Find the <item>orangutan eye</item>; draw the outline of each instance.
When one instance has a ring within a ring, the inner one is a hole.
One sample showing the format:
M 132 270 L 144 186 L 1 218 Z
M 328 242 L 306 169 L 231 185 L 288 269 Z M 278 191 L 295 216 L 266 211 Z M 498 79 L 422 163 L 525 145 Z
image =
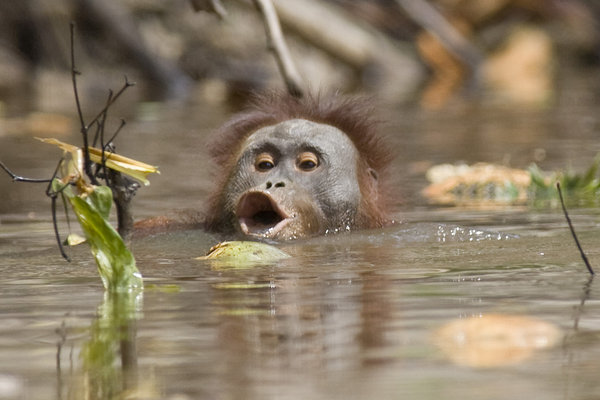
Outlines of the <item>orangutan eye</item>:
M 255 167 L 257 170 L 262 172 L 270 170 L 270 169 L 274 168 L 275 164 L 273 157 L 270 154 L 266 153 L 262 153 L 260 154 L 259 154 L 255 161 Z
M 317 155 L 311 152 L 302 152 L 298 158 L 297 165 L 299 169 L 303 171 L 308 172 L 315 170 L 319 165 L 319 160 Z

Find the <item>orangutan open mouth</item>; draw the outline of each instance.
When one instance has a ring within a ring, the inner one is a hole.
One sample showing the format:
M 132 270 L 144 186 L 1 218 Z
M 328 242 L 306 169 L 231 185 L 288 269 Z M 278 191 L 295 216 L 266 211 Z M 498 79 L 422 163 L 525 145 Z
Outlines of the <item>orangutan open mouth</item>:
M 241 229 L 245 234 L 263 236 L 272 236 L 281 230 L 291 219 L 286 212 L 282 210 L 269 193 L 256 191 L 245 193 L 239 200 L 236 213 Z

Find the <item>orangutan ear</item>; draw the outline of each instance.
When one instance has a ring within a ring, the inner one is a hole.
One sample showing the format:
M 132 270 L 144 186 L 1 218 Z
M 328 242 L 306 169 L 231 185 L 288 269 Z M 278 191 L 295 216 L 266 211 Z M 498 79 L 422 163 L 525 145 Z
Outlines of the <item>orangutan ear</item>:
M 371 178 L 374 184 L 376 184 L 379 178 L 379 175 L 375 169 L 369 167 L 368 170 L 369 175 Z
M 366 167 L 366 173 L 362 174 L 362 178 L 360 180 L 361 188 L 364 196 L 366 196 L 372 201 L 376 202 L 379 197 L 379 176 L 378 172 L 374 169 L 370 167 Z

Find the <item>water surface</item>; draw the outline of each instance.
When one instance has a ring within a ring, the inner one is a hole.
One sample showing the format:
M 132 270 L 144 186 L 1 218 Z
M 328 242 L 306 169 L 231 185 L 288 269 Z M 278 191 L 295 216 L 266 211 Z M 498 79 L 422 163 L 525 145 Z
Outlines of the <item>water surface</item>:
M 402 187 L 397 224 L 387 229 L 340 234 L 280 245 L 293 258 L 245 269 L 224 268 L 196 259 L 221 238 L 201 231 L 180 232 L 141 239 L 132 244 L 138 266 L 145 278 L 146 290 L 134 298 L 116 299 L 105 296 L 91 256 L 84 247 L 71 250 L 72 263 L 62 261 L 54 244 L 49 206 L 42 187 L 12 184 L 7 177 L 0 178 L 0 399 L 36 399 L 120 398 L 201 399 L 434 399 L 517 399 L 521 398 L 584 399 L 600 397 L 597 375 L 600 368 L 600 308 L 597 281 L 590 281 L 559 210 L 511 206 L 486 210 L 432 207 L 418 193 L 426 185 L 422 170 L 431 163 L 462 161 L 506 162 L 524 168 L 542 149 L 546 156 L 541 162 L 544 168 L 585 167 L 599 149 L 589 109 L 509 114 L 501 110 L 464 110 L 456 116 L 393 111 L 388 127 L 399 156 L 394 165 L 394 183 Z M 153 122 L 131 122 L 119 152 L 160 166 L 163 173 L 138 192 L 135 211 L 142 217 L 162 214 L 173 209 L 198 208 L 211 190 L 208 158 L 201 152 L 208 132 L 225 118 L 211 109 L 166 109 Z M 461 363 L 445 350 L 435 332 L 455 319 L 482 318 L 489 315 L 521 316 L 549 323 L 561 333 L 556 343 L 514 356 L 520 345 L 501 347 L 495 363 L 485 366 Z M 0 137 L 0 158 L 23 176 L 41 177 L 51 172 L 58 152 L 28 138 Z M 574 209 L 571 214 L 591 262 L 600 265 L 598 210 Z

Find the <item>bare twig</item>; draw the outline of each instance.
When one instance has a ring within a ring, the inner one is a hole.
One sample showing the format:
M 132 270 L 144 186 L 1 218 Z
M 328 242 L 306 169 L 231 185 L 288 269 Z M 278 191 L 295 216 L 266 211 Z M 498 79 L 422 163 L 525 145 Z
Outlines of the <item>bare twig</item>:
M 56 212 L 56 200 L 60 192 L 54 192 L 52 188 L 52 182 L 56 177 L 64 159 L 62 157 L 58 163 L 51 178 L 49 179 L 34 179 L 22 177 L 15 174 L 2 162 L 0 160 L 0 167 L 12 178 L 13 182 L 43 183 L 48 183 L 45 194 L 51 199 L 51 209 L 54 231 L 60 252 L 62 257 L 69 261 L 71 260 L 66 254 L 63 247 L 58 227 Z M 67 223 L 68 221 L 68 215 L 67 217 Z
M 102 147 L 104 146 L 104 140 L 103 136 L 104 132 L 104 124 L 107 118 L 108 111 L 108 107 L 105 107 L 105 110 L 96 126 L 97 126 L 97 130 L 93 142 L 93 146 L 96 147 L 99 139 Z M 113 90 L 109 88 L 107 100 L 107 105 L 111 102 L 113 95 Z
M 271 0 L 253 0 L 256 7 L 262 15 L 265 26 L 269 49 L 273 52 L 279 68 L 289 93 L 296 97 L 302 97 L 304 93 L 301 82 L 303 82 L 296 68 L 284 39 L 278 17 Z
M 127 89 L 137 84 L 134 82 L 130 82 L 126 76 L 124 76 L 125 81 L 123 85 L 115 95 L 111 97 L 102 110 L 92 119 L 88 125 L 88 127 L 99 121 L 102 116 L 118 99 L 125 91 Z
M 105 150 L 106 152 L 107 149 L 116 138 L 117 136 L 125 125 L 126 125 L 126 121 L 123 119 L 121 119 L 121 122 L 119 126 L 111 137 L 103 146 L 103 150 Z
M 101 136 L 103 134 L 104 124 L 103 118 L 106 118 L 107 111 L 110 107 L 124 92 L 128 88 L 136 84 L 133 82 L 129 82 L 126 76 L 124 84 L 118 92 L 113 96 L 111 91 L 107 102 L 102 110 L 87 124 L 84 119 L 77 86 L 77 75 L 80 75 L 80 71 L 77 70 L 75 62 L 74 39 L 74 23 L 71 22 L 70 27 L 71 49 L 71 72 L 73 87 L 77 110 L 80 122 L 80 130 L 83 140 L 84 166 L 84 171 L 92 184 L 98 185 L 96 174 L 92 172 L 91 163 L 89 152 L 89 140 L 88 135 L 90 127 L 99 122 L 98 128 Z
M 96 124 L 96 130 L 94 136 L 94 138 L 91 145 L 93 147 L 97 147 L 97 143 L 100 138 L 103 134 L 103 126 L 104 118 Z
M 56 213 L 56 202 L 57 196 L 55 195 L 50 197 L 51 199 L 51 205 L 53 225 L 55 235 L 61 256 L 66 260 L 70 262 L 70 257 L 66 253 L 64 249 L 58 228 L 57 218 Z
M 108 141 L 104 143 L 104 131 L 108 110 L 128 88 L 136 84 L 128 80 L 126 75 L 124 85 L 114 94 L 110 91 L 105 105 L 95 117 L 87 125 L 84 120 L 78 93 L 76 76 L 80 74 L 75 65 L 74 46 L 74 24 L 71 22 L 71 68 L 74 93 L 80 122 L 83 140 L 84 168 L 86 174 L 92 184 L 98 185 L 98 172 L 102 170 L 106 184 L 111 188 L 117 211 L 118 221 L 118 231 L 125 240 L 130 236 L 133 228 L 133 218 L 130 208 L 131 200 L 139 186 L 136 182 L 131 182 L 120 174 L 106 169 L 106 157 L 105 152 L 126 123 L 122 120 L 117 130 Z M 94 139 L 94 145 L 100 139 L 102 154 L 102 163 L 93 173 L 89 153 L 88 136 L 89 128 L 94 125 L 98 126 Z M 57 227 L 55 222 L 55 230 L 56 236 L 60 240 Z M 59 244 L 61 252 L 66 259 L 61 242 Z M 55 197 L 51 197 L 54 211 L 55 203 Z M 52 216 L 55 220 L 55 212 Z
M 56 199 L 67 186 L 68 185 L 63 186 L 61 190 L 57 192 L 54 191 L 52 187 L 52 183 L 56 177 L 59 171 L 64 159 L 61 157 L 53 174 L 46 189 L 46 194 L 51 200 L 51 209 L 53 224 L 54 231 L 58 246 L 62 257 L 66 260 L 70 262 L 71 261 L 69 257 L 66 253 L 64 249 L 58 228 L 58 225 L 56 213 Z
M 62 204 L 66 222 L 67 224 L 67 229 L 70 234 L 71 231 L 71 227 L 69 214 L 69 210 L 66 196 L 63 196 L 61 195 Z
M 101 165 L 97 166 L 95 173 L 97 175 L 100 170 L 102 170 L 103 176 L 108 187 L 110 187 L 110 184 L 106 166 L 105 145 L 104 139 L 104 135 L 105 123 L 107 119 L 109 106 L 108 106 L 111 102 L 113 96 L 113 92 L 110 88 L 107 100 L 107 107 L 104 108 L 104 111 L 96 124 L 97 128 L 96 134 L 94 138 L 93 146 L 95 147 L 99 138 L 102 151 L 102 160 Z
M 84 119 L 77 86 L 77 77 L 80 73 L 75 66 L 74 41 L 74 26 L 72 22 L 70 26 L 71 42 L 71 69 L 72 81 L 76 105 L 80 123 L 80 131 L 83 137 L 84 171 L 92 184 L 98 185 L 98 178 L 104 178 L 107 185 L 111 188 L 116 205 L 119 223 L 119 231 L 124 238 L 130 237 L 133 226 L 133 220 L 130 208 L 130 202 L 140 184 L 114 171 L 106 169 L 107 153 L 112 152 L 111 143 L 119 133 L 125 124 L 124 119 L 106 144 L 104 141 L 104 132 L 108 111 L 111 106 L 123 93 L 126 89 L 134 85 L 125 76 L 125 82 L 121 89 L 115 94 L 111 91 L 104 107 L 88 125 Z M 34 179 L 22 177 L 14 173 L 0 161 L 0 169 L 4 170 L 14 181 L 25 182 L 48 183 L 45 193 L 51 200 L 51 207 L 53 227 L 60 253 L 68 262 L 70 259 L 65 252 L 58 227 L 56 206 L 58 197 L 61 196 L 70 231 L 70 225 L 65 198 L 61 191 L 74 182 L 64 183 L 58 191 L 54 189 L 53 182 L 57 176 L 64 159 L 61 157 L 50 179 Z M 102 152 L 102 161 L 93 172 L 89 151 L 89 129 L 96 124 L 96 129 L 93 144 L 100 140 Z
M 106 165 L 106 161 L 111 154 L 115 152 L 115 148 L 113 142 L 126 124 L 125 120 L 121 118 L 121 122 L 119 126 L 111 137 L 106 143 L 104 140 L 104 121 L 99 122 L 102 126 L 102 131 L 100 136 L 102 153 L 102 160 L 101 164 L 96 171 L 97 174 L 101 167 L 106 184 L 114 191 L 117 189 L 111 180 L 111 174 L 109 174 Z
M 81 106 L 78 93 L 77 86 L 76 76 L 82 74 L 76 69 L 75 64 L 74 37 L 75 23 L 71 21 L 70 26 L 70 41 L 71 63 L 71 69 L 72 81 L 74 89 L 74 93 L 78 115 L 80 120 L 80 126 L 85 127 Z
M 73 87 L 77 110 L 80 122 L 80 131 L 83 137 L 84 169 L 85 172 L 92 184 L 97 185 L 98 183 L 91 169 L 91 162 L 88 147 L 88 131 L 89 127 L 85 124 L 77 87 L 77 75 L 81 74 L 76 68 L 75 60 L 74 41 L 74 30 L 75 26 L 74 22 L 70 22 L 71 60 L 71 74 Z
M 44 183 L 51 182 L 52 179 L 35 179 L 22 177 L 15 174 L 1 161 L 0 162 L 0 168 L 1 168 L 12 178 L 13 182 L 18 182 L 39 183 Z
M 589 262 L 587 257 L 582 248 L 579 241 L 572 224 L 571 220 L 569 216 L 564 202 L 560 184 L 558 181 L 556 184 L 562 208 L 564 214 L 571 232 L 572 236 L 574 240 L 587 269 L 591 275 L 595 274 Z

